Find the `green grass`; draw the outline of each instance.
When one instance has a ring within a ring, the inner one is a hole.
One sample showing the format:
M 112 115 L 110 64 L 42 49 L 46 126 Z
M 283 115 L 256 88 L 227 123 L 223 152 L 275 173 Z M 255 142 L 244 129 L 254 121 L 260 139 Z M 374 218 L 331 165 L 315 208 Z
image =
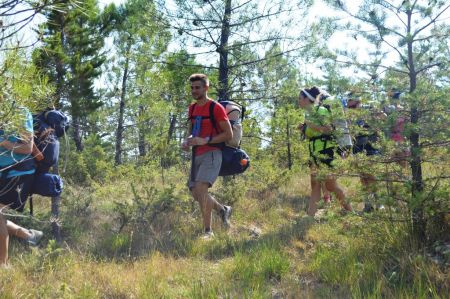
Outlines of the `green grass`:
M 449 270 L 434 265 L 410 238 L 408 225 L 401 222 L 382 221 L 375 217 L 362 218 L 354 215 L 340 216 L 338 204 L 334 201 L 319 223 L 304 215 L 305 200 L 308 194 L 308 178 L 302 174 L 288 178 L 281 188 L 262 192 L 248 191 L 243 198 L 234 199 L 233 228 L 224 230 L 216 216 L 213 225 L 216 237 L 209 241 L 201 240 L 200 212 L 196 204 L 186 200 L 188 196 L 183 186 L 166 186 L 146 193 L 145 176 L 139 184 L 130 174 L 129 181 L 113 182 L 94 187 L 95 191 L 88 194 L 81 189 L 71 186 L 63 199 L 69 203 L 63 206 L 63 231 L 66 242 L 60 246 L 46 238 L 40 248 L 31 250 L 16 240 L 12 240 L 10 253 L 13 269 L 0 271 L 0 298 L 277 298 L 449 298 Z M 110 195 L 119 187 L 123 202 L 129 204 L 120 211 L 131 217 L 119 233 L 118 220 L 121 216 L 113 203 Z M 156 213 L 152 209 L 161 209 L 160 205 L 143 210 L 133 204 L 132 180 L 137 190 L 145 191 L 139 198 L 140 203 L 166 202 L 171 204 Z M 48 202 L 36 200 L 35 209 L 40 219 L 47 217 Z M 356 179 L 348 180 L 345 186 L 355 193 Z M 37 226 L 31 219 L 25 219 L 24 225 Z M 215 188 L 216 192 L 227 187 L 219 182 Z M 44 224 L 45 234 L 50 235 L 50 224 Z M 254 234 L 255 227 L 261 231 L 259 237 Z M 241 195 L 230 191 L 225 196 Z M 171 181 L 170 170 L 165 179 Z M 281 176 L 274 176 L 275 185 Z

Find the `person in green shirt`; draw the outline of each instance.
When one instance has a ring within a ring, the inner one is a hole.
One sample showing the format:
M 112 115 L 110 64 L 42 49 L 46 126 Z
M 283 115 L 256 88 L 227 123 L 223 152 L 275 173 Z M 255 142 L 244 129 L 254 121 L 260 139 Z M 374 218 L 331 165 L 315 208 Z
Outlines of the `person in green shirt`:
M 341 187 L 337 183 L 336 176 L 331 173 L 333 167 L 334 155 L 334 151 L 337 145 L 333 137 L 333 133 L 334 129 L 332 115 L 329 108 L 318 104 L 321 96 L 320 88 L 314 87 L 307 89 L 301 89 L 298 101 L 301 108 L 305 110 L 305 122 L 298 127 L 305 133 L 306 140 L 307 138 L 310 157 L 310 161 L 311 195 L 307 212 L 309 216 L 314 216 L 317 210 L 317 203 L 320 199 L 321 191 L 321 182 L 323 181 L 327 189 L 335 194 L 343 209 L 349 211 L 353 211 L 352 207 L 346 200 L 345 194 Z M 318 178 L 318 169 L 326 166 L 330 171 L 323 180 Z

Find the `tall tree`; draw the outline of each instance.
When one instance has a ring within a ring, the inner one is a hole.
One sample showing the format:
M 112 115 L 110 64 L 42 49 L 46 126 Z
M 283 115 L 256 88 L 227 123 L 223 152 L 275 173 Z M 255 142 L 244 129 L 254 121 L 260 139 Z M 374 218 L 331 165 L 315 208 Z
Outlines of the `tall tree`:
M 424 145 L 428 144 L 435 145 L 437 141 L 427 140 L 427 137 L 435 139 L 431 136 L 423 136 L 424 129 L 431 124 L 423 122 L 433 118 L 433 114 L 437 113 L 442 114 L 442 110 L 433 110 L 436 106 L 431 103 L 431 99 L 442 100 L 430 85 L 428 90 L 423 88 L 429 84 L 431 73 L 436 70 L 448 68 L 449 63 L 448 48 L 448 39 L 450 35 L 450 27 L 446 19 L 446 15 L 450 10 L 450 4 L 446 1 L 422 1 L 418 0 L 410 1 L 388 1 L 379 0 L 375 1 L 363 1 L 357 12 L 353 12 L 344 5 L 342 1 L 327 1 L 336 8 L 347 13 L 360 23 L 351 27 L 354 38 L 363 37 L 384 52 L 384 58 L 375 64 L 366 64 L 359 62 L 355 64 L 363 67 L 372 66 L 400 74 L 408 78 L 406 103 L 411 125 L 407 133 L 409 138 L 411 155 L 410 166 L 412 177 L 411 191 L 412 199 L 410 203 L 413 211 L 413 222 L 416 234 L 419 240 L 425 240 L 426 218 L 424 214 L 425 200 L 430 196 L 423 196 L 426 182 L 423 177 Z M 392 52 L 397 55 L 399 64 L 393 66 L 385 64 L 387 52 Z M 346 61 L 351 64 L 355 61 Z M 448 142 L 448 136 L 444 143 Z
M 281 55 L 288 52 L 292 52 L 304 46 L 307 33 L 297 29 L 295 36 L 289 30 L 294 20 L 299 20 L 311 1 L 298 1 L 294 2 L 280 1 L 234 1 L 230 0 L 214 1 L 175 1 L 177 6 L 175 10 L 167 12 L 170 26 L 178 33 L 180 42 L 184 43 L 187 49 L 195 48 L 196 61 L 200 62 L 205 66 L 217 71 L 218 75 L 217 91 L 219 100 L 227 100 L 234 97 L 234 94 L 243 92 L 242 83 L 247 85 L 247 95 L 253 91 L 244 81 L 257 77 L 255 66 L 265 60 L 264 53 L 272 44 L 276 43 L 280 45 L 278 52 L 271 55 Z M 161 1 L 164 5 L 166 1 Z
M 141 156 L 145 155 L 145 117 L 149 116 L 145 114 L 147 103 L 146 91 L 151 72 L 155 69 L 154 62 L 165 50 L 170 39 L 170 34 L 162 25 L 162 18 L 153 1 L 143 0 L 131 0 L 115 9 L 115 25 L 112 34 L 114 40 L 115 58 L 111 66 L 113 71 L 111 82 L 119 82 L 118 97 L 119 104 L 117 118 L 117 124 L 115 140 L 115 165 L 123 164 L 123 146 L 126 120 L 136 124 L 138 132 L 138 147 Z
M 106 59 L 103 51 L 105 30 L 109 27 L 105 25 L 96 0 L 89 0 L 73 3 L 69 0 L 61 0 L 61 5 L 64 4 L 67 12 L 52 8 L 45 11 L 46 21 L 41 27 L 43 34 L 43 46 L 35 50 L 34 59 L 37 66 L 43 70 L 56 85 L 56 96 L 58 105 L 62 107 L 66 105 L 72 117 L 72 134 L 78 151 L 83 151 L 82 135 L 87 130 L 86 121 L 86 116 L 97 109 L 101 104 L 99 97 L 94 88 L 94 82 L 101 74 L 100 68 Z
M 283 56 L 275 54 L 280 52 L 279 45 L 275 44 L 265 53 L 265 57 L 269 57 L 258 69 L 259 77 L 262 79 L 260 84 L 265 90 L 262 94 L 264 98 L 265 108 L 267 110 L 266 115 L 271 112 L 271 117 L 266 119 L 269 130 L 267 138 L 272 142 L 270 147 L 272 154 L 280 159 L 280 165 L 285 166 L 291 169 L 293 162 L 293 135 L 299 130 L 295 129 L 299 122 L 298 116 L 298 111 L 295 111 L 294 107 L 298 93 L 298 82 L 300 78 L 300 73 L 296 67 L 293 59 L 287 55 Z M 285 148 L 286 151 L 280 150 Z

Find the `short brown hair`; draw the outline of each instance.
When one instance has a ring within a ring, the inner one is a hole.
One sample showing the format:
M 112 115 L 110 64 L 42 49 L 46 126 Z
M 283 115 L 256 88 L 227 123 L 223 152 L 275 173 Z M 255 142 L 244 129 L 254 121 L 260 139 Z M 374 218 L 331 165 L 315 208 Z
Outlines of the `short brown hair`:
M 209 80 L 207 76 L 208 75 L 202 74 L 192 74 L 189 78 L 189 80 L 190 82 L 199 81 L 203 82 L 205 86 L 209 86 Z

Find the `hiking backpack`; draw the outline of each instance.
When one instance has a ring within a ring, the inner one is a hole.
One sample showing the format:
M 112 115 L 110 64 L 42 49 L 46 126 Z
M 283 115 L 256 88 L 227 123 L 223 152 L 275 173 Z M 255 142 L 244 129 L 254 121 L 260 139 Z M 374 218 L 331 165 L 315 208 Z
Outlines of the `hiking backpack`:
M 34 119 L 33 123 L 35 132 L 35 137 L 34 142 L 37 148 L 42 154 L 44 156 L 38 156 L 36 160 L 37 164 L 36 172 L 49 172 L 51 167 L 57 164 L 59 156 L 59 152 L 60 146 L 58 138 L 62 137 L 69 128 L 69 122 L 67 116 L 62 111 L 54 109 L 48 109 L 32 117 Z
M 240 147 L 242 136 L 243 131 L 242 130 L 242 122 L 245 111 L 245 107 L 232 101 L 219 101 L 218 103 L 224 107 L 231 124 L 233 133 L 233 138 L 225 143 L 228 146 L 236 148 Z
M 219 102 L 212 101 L 209 108 L 209 116 L 204 118 L 209 118 L 213 126 L 214 130 L 218 131 L 217 124 L 214 117 L 214 108 L 217 103 L 223 106 L 229 118 L 233 133 L 233 138 L 225 143 L 217 144 L 217 145 L 222 151 L 222 162 L 219 176 L 225 176 L 234 175 L 242 173 L 250 167 L 250 159 L 246 152 L 240 148 L 242 133 L 242 127 L 241 123 L 245 109 L 243 106 L 231 101 L 217 101 Z M 194 104 L 190 107 L 189 114 L 189 118 L 192 119 L 192 114 L 196 104 Z M 192 128 L 195 130 L 201 128 Z
M 346 121 L 345 111 L 346 105 L 344 100 L 335 98 L 336 97 L 327 96 L 321 100 L 320 105 L 326 108 L 331 114 L 333 121 L 333 136 L 338 146 L 338 150 L 343 151 L 349 150 L 353 145 L 347 120 Z
M 63 182 L 59 175 L 49 173 L 51 167 L 55 166 L 59 160 L 60 144 L 58 138 L 64 136 L 69 127 L 69 123 L 68 118 L 62 111 L 54 109 L 46 109 L 45 111 L 33 116 L 33 122 L 35 133 L 34 141 L 33 156 L 35 157 L 36 167 L 35 177 L 31 193 L 43 196 L 52 197 L 60 195 L 62 191 Z

